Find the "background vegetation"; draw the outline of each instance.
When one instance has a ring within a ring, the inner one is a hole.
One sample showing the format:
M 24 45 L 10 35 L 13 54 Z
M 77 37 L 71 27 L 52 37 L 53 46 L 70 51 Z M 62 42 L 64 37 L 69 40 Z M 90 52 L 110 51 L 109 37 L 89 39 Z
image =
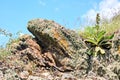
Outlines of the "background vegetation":
M 97 23 L 93 26 L 86 26 L 83 31 L 79 30 L 78 32 L 83 39 L 86 39 L 91 38 L 95 38 L 95 36 L 99 34 L 103 36 L 101 37 L 97 36 L 97 39 L 99 37 L 100 38 L 96 44 L 94 43 L 96 46 L 102 46 L 97 44 L 102 41 L 100 40 L 103 40 L 103 37 L 107 36 L 105 35 L 110 35 L 110 36 L 116 32 L 120 29 L 120 21 L 119 23 L 120 18 L 120 14 L 116 14 L 110 21 L 103 20 L 101 22 L 98 17 L 98 21 L 95 22 Z M 0 35 L 3 35 L 7 37 L 8 38 L 9 38 L 7 43 L 4 47 L 4 45 L 0 45 L 0 59 L 1 59 L 10 54 L 10 52 L 9 45 L 10 45 L 15 42 L 18 41 L 18 37 L 19 37 L 21 32 L 20 31 L 17 33 L 13 35 L 13 34 L 5 30 L 0 28 Z M 98 27 L 99 27 L 99 31 L 97 33 L 96 31 Z M 97 48 L 100 50 L 101 49 L 102 51 L 102 48 Z M 90 40 L 91 39 L 89 39 L 88 43 Z
M 18 41 L 19 39 L 19 38 L 21 31 L 20 31 L 15 34 L 11 33 L 4 29 L 1 29 L 0 27 L 0 35 L 3 36 L 7 37 L 8 39 L 8 43 L 7 41 L 6 45 L 1 45 L 0 43 L 0 59 L 3 59 L 10 55 L 11 55 L 11 50 L 10 45 L 13 44 L 13 43 Z

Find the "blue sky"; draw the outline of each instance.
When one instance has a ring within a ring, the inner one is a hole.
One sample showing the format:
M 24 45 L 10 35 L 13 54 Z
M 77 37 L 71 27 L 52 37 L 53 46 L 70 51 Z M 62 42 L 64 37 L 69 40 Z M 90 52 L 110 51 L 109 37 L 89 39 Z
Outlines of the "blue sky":
M 53 20 L 69 29 L 77 29 L 81 27 L 82 29 L 81 25 L 82 25 L 87 22 L 92 21 L 94 22 L 95 16 L 97 12 L 104 13 L 108 14 L 112 7 L 116 9 L 120 7 L 120 1 L 118 0 L 1 0 L 0 3 L 0 28 L 5 29 L 10 32 L 15 33 L 19 31 L 22 31 L 22 33 L 29 33 L 26 27 L 29 20 L 39 18 L 43 18 Z M 1 37 L 0 38 L 2 41 Z
M 62 25 L 67 27 L 68 28 L 72 29 L 77 28 L 79 27 L 82 21 L 81 20 L 81 16 L 85 14 L 89 9 L 93 8 L 95 3 L 99 3 L 100 0 L 68 0 L 1 0 L 0 3 L 0 28 L 3 28 L 11 32 L 16 32 L 20 30 L 24 33 L 26 33 L 28 32 L 26 28 L 27 24 L 28 21 L 32 19 L 39 18 L 43 18 L 47 19 L 54 20 Z

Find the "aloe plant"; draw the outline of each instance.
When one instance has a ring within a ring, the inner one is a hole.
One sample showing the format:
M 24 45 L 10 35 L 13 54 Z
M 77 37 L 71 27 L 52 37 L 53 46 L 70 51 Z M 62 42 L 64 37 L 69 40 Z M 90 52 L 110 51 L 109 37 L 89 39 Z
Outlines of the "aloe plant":
M 93 33 L 94 37 L 92 36 L 85 39 L 86 44 L 90 43 L 88 44 L 90 44 L 90 48 L 94 48 L 95 52 L 95 57 L 99 51 L 101 54 L 105 54 L 105 50 L 103 49 L 110 49 L 112 44 L 111 41 L 112 37 L 113 39 L 114 34 L 110 36 L 106 36 L 105 33 L 107 32 L 103 31 L 100 31 L 95 34 L 94 35 Z
M 111 41 L 114 36 L 114 34 L 110 35 L 111 36 L 107 35 L 106 36 L 106 31 L 105 31 L 101 29 L 100 28 L 99 24 L 100 20 L 100 18 L 99 14 L 97 14 L 96 19 L 96 23 L 95 27 L 87 27 L 85 30 L 84 35 L 83 33 L 84 36 L 83 37 L 85 38 L 85 42 L 87 45 L 89 49 L 90 47 L 89 51 L 90 50 L 89 52 L 92 52 L 90 51 L 94 52 L 94 55 L 97 56 L 98 52 L 102 54 L 105 54 L 105 49 L 110 49 L 112 44 L 112 42 Z

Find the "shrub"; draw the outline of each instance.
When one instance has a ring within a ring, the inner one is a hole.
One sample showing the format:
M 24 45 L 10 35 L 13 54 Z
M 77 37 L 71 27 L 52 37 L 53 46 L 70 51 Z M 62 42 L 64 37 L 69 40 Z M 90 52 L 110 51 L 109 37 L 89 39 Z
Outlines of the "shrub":
M 114 34 L 110 35 L 111 36 L 107 35 L 106 36 L 106 31 L 102 29 L 101 28 L 99 24 L 100 22 L 100 18 L 99 14 L 97 14 L 96 19 L 96 23 L 95 27 L 86 27 L 83 33 L 81 34 L 84 36 L 82 36 L 84 39 L 86 44 L 89 49 L 88 54 L 91 54 L 89 55 L 94 54 L 96 57 L 98 53 L 105 54 L 105 49 L 110 49 L 112 44 L 112 42 L 111 41 L 114 36 Z
M 9 33 L 9 32 L 5 30 L 0 28 L 0 34 L 5 35 L 7 38 L 7 36 L 11 37 L 12 35 L 12 33 Z
M 21 32 L 20 31 L 18 32 L 13 36 L 13 34 L 8 32 L 8 31 L 5 30 L 0 28 L 0 34 L 1 34 L 7 37 L 9 40 L 6 45 L 1 45 L 0 48 L 0 59 L 4 59 L 5 58 L 11 54 L 11 46 L 14 42 L 15 43 L 19 42 L 19 37 Z

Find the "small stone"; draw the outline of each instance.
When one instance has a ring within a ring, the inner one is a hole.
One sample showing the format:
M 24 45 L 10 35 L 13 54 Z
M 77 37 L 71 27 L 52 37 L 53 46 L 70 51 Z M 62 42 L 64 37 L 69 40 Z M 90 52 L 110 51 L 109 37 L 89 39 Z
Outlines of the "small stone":
M 29 72 L 28 71 L 24 71 L 19 74 L 20 78 L 25 79 L 27 79 L 29 76 Z

